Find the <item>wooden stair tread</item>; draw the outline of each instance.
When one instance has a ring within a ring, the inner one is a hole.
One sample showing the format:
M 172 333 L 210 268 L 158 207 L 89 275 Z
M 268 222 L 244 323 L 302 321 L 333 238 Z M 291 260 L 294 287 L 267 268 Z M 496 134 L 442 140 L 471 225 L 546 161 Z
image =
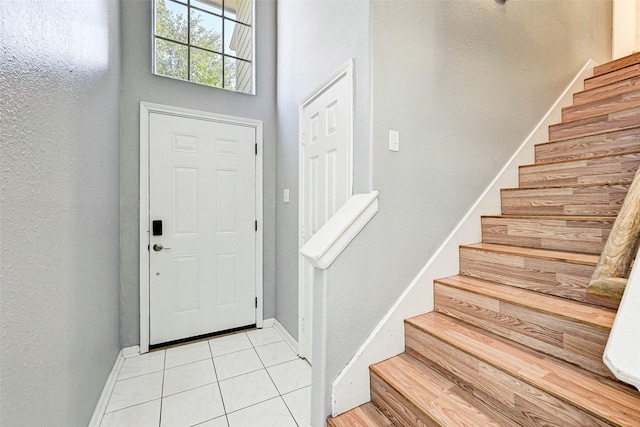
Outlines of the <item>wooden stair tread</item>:
M 521 215 L 482 215 L 481 218 L 508 219 L 522 219 L 531 220 L 554 221 L 582 221 L 611 222 L 615 221 L 616 217 L 614 216 L 576 216 L 560 215 L 556 216 L 532 215 Z
M 582 375 L 578 368 L 572 369 L 565 365 L 557 363 L 540 353 L 532 350 L 525 351 L 517 347 L 452 322 L 442 315 L 434 313 L 428 313 L 405 321 L 420 330 L 450 344 L 456 348 L 496 368 L 537 388 L 541 389 L 586 411 L 600 418 L 621 426 L 640 426 L 640 394 L 624 391 L 610 386 L 604 381 L 598 381 L 587 375 Z
M 516 187 L 502 188 L 501 191 L 512 191 L 535 190 L 535 191 L 542 190 L 571 188 L 573 188 L 603 187 L 607 187 L 621 185 L 627 185 L 631 183 L 633 179 L 624 179 L 622 180 L 603 183 L 578 183 L 564 184 L 544 186 L 530 187 Z
M 605 159 L 630 155 L 635 155 L 640 154 L 640 150 L 631 150 L 623 152 L 610 153 L 592 156 L 588 158 L 582 159 L 560 160 L 547 162 L 541 164 L 537 163 L 522 165 L 519 166 L 520 169 L 529 168 L 568 164 L 575 163 L 577 164 L 598 159 Z M 565 186 L 570 185 L 578 185 L 576 184 L 565 184 Z M 541 188 L 539 187 L 528 187 L 531 188 Z M 626 179 L 617 181 L 627 181 Z
M 505 254 L 510 254 L 533 258 L 564 262 L 582 265 L 595 266 L 599 258 L 599 255 L 575 252 L 559 251 L 545 249 L 541 249 L 504 245 L 484 243 L 471 244 L 461 245 L 461 248 L 468 248 L 472 249 Z
M 623 112 L 632 113 L 635 111 L 640 109 L 640 107 L 635 106 L 633 107 L 628 107 L 613 111 L 601 113 L 588 118 L 582 118 L 573 120 L 563 121 L 553 124 L 549 126 L 550 128 L 566 126 L 567 125 L 575 125 L 581 122 L 592 122 L 597 118 L 604 118 L 611 115 L 616 114 Z M 624 127 L 634 126 L 636 124 L 629 124 Z M 605 130 L 599 130 L 596 132 L 602 132 Z
M 584 158 L 553 161 L 523 165 L 519 166 L 519 187 L 546 187 L 556 185 L 591 184 L 608 184 L 625 180 L 632 179 L 640 166 L 640 150 L 628 151 L 630 152 L 611 153 Z
M 394 426 L 392 422 L 370 402 L 369 402 L 337 416 L 326 419 L 329 427 L 389 427 Z
M 434 280 L 435 282 L 473 293 L 487 296 L 497 300 L 532 309 L 565 318 L 569 320 L 581 323 L 609 331 L 615 318 L 615 311 L 573 301 L 519 288 L 513 287 L 466 276 L 457 275 L 446 278 Z
M 593 77 L 597 77 L 629 66 L 640 63 L 640 53 L 635 53 L 594 67 L 594 72 Z
M 419 361 L 405 354 L 397 356 L 371 366 L 369 370 L 382 379 L 414 407 L 430 419 L 436 426 L 488 426 L 499 427 L 504 424 L 496 423 L 492 418 L 463 398 L 455 391 L 456 385 L 426 367 Z
M 545 145 L 557 143 L 566 141 L 583 139 L 591 137 L 600 135 L 604 135 L 618 132 L 634 130 L 638 130 L 640 136 L 640 124 L 632 125 L 617 129 L 613 130 L 605 130 L 595 131 L 591 133 L 583 135 L 551 139 L 548 141 L 542 142 L 535 145 Z
M 634 64 L 597 76 L 593 76 L 584 80 L 584 89 L 587 90 L 607 85 L 616 82 L 640 75 L 640 64 Z
M 535 153 L 535 164 L 545 164 L 556 161 L 586 159 L 594 156 L 628 152 L 634 151 L 640 149 L 640 127 L 635 126 L 624 129 L 604 132 L 572 138 L 560 139 L 538 144 L 534 147 Z
M 640 89 L 634 89 L 621 94 L 614 95 L 587 102 L 580 104 L 563 107 L 561 111 L 562 122 L 565 123 L 572 121 L 582 120 L 597 116 L 619 112 L 627 109 L 636 108 L 640 105 Z
M 583 119 L 568 121 L 550 125 L 548 129 L 550 139 L 588 135 L 595 132 L 609 130 L 617 130 L 640 123 L 640 107 L 633 107 L 623 109 L 618 111 L 608 112 Z
M 550 215 L 586 215 L 590 216 L 609 215 L 617 215 L 628 192 L 632 180 L 622 180 L 603 184 L 597 183 L 573 183 L 564 185 L 512 188 L 504 188 L 500 190 L 501 198 L 502 214 L 527 214 Z
M 582 105 L 599 100 L 626 93 L 640 89 L 640 77 L 637 76 L 628 78 L 601 86 L 594 88 L 585 90 L 578 92 L 573 95 L 573 105 L 575 106 Z

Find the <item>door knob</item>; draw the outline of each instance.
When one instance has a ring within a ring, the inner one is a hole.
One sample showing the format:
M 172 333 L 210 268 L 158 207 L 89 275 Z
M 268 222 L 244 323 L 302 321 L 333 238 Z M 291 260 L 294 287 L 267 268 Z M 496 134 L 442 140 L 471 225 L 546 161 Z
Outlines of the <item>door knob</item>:
M 168 247 L 164 247 L 160 244 L 157 244 L 157 243 L 153 245 L 153 250 L 157 252 L 164 250 L 169 250 L 172 249 Z

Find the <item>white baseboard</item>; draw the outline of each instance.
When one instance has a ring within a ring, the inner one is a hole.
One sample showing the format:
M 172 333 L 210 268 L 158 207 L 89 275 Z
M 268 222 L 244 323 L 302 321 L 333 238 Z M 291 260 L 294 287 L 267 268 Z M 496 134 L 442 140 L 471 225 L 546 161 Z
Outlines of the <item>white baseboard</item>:
M 298 343 L 283 326 L 278 320 L 273 318 L 263 320 L 263 327 L 274 327 L 283 337 L 287 343 L 297 355 L 299 350 L 299 345 Z
M 596 64 L 590 59 L 524 141 L 471 208 L 380 322 L 332 384 L 331 393 L 332 415 L 335 416 L 350 409 L 370 401 L 369 366 L 403 352 L 404 348 L 404 319 L 433 310 L 433 279 L 459 274 L 458 255 L 459 245 L 481 241 L 480 216 L 500 213 L 500 188 L 517 187 L 519 165 L 534 162 L 534 144 L 548 140 L 548 126 L 561 121 L 561 107 L 572 103 L 572 94 L 583 89 L 583 80 L 592 75 L 592 69 Z
M 133 347 L 129 347 L 128 349 L 124 349 L 119 352 L 117 356 L 110 374 L 106 382 L 101 395 L 97 403 L 90 421 L 88 427 L 99 427 L 101 423 L 112 392 L 123 364 L 125 358 L 124 353 L 125 351 Z M 138 353 L 139 355 L 139 348 Z
M 268 319 L 264 319 L 263 322 L 262 327 L 265 328 L 269 327 L 273 327 L 276 320 L 274 319 L 276 318 L 270 318 Z
M 122 349 L 123 356 L 126 360 L 126 358 L 135 357 L 140 355 L 140 347 L 141 346 L 137 345 L 135 346 L 127 347 Z
M 298 343 L 289 333 L 282 325 L 277 319 L 274 319 L 274 327 L 284 338 L 287 343 L 292 349 L 297 355 L 299 351 L 299 347 Z

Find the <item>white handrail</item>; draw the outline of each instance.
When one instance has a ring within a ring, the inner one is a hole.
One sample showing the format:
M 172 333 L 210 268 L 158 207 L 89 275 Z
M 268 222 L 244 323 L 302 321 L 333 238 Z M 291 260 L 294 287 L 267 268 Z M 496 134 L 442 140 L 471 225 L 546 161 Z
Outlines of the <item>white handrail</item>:
M 640 390 L 640 312 L 637 305 L 640 300 L 640 268 L 633 268 L 631 272 L 604 352 L 603 359 L 605 364 L 617 378 L 636 387 Z
M 353 195 L 306 243 L 299 252 L 315 267 L 319 269 L 327 269 L 378 211 L 377 190 L 367 194 Z

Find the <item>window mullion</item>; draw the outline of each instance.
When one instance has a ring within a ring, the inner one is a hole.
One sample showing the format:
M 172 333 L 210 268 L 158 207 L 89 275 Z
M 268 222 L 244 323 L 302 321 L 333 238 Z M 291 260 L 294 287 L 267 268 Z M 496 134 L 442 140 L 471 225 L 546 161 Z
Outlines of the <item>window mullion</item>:
M 191 80 L 191 24 L 191 0 L 188 0 L 187 9 L 187 73 L 188 71 L 187 77 L 190 82 Z
M 222 87 L 226 89 L 226 73 L 225 62 L 226 64 L 225 57 L 226 59 L 225 44 L 226 39 L 225 37 L 226 19 L 225 1 L 227 0 L 222 0 L 222 54 L 221 58 L 222 62 Z

